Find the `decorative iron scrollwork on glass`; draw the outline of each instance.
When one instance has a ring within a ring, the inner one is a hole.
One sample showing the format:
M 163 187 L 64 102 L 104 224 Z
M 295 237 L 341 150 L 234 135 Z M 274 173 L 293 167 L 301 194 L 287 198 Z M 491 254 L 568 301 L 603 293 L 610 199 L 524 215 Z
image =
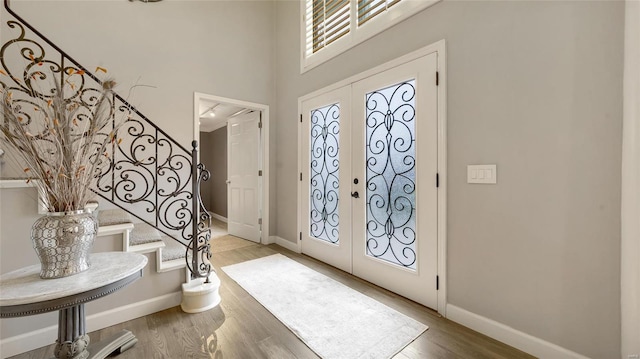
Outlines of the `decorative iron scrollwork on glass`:
M 416 269 L 416 227 L 415 166 L 416 162 L 415 133 L 415 79 L 366 94 L 366 193 L 367 205 L 366 232 L 366 254 L 406 268 Z
M 311 141 L 310 166 L 310 236 L 335 244 L 339 243 L 339 213 L 338 209 L 339 193 L 339 152 L 340 108 L 337 103 L 311 111 L 310 137 Z

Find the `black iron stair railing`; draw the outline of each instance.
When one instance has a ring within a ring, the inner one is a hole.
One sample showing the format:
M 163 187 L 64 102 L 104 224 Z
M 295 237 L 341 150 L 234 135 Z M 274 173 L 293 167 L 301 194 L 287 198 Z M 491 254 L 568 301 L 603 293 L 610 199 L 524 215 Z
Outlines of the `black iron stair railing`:
M 192 278 L 208 278 L 212 268 L 210 262 L 210 230 L 208 224 L 210 218 L 200 198 L 200 184 L 210 177 L 203 164 L 198 163 L 197 142 L 193 141 L 191 150 L 186 149 L 119 95 L 115 93 L 111 99 L 111 114 L 114 127 L 118 118 L 124 118 L 124 123 L 117 130 L 118 141 L 113 141 L 107 155 L 109 163 L 99 175 L 94 192 L 103 198 L 157 229 L 185 246 L 185 259 Z M 102 88 L 102 81 L 43 35 L 10 8 L 9 0 L 4 0 L 4 7 L 13 18 L 6 22 L 7 30 L 1 30 L 12 34 L 0 49 L 0 87 L 11 92 L 13 97 L 24 104 L 23 109 L 26 117 L 31 121 L 37 119 L 36 112 L 43 108 L 53 93 L 51 86 L 53 80 L 72 90 L 64 93 L 65 101 L 89 108 L 96 100 L 96 95 Z

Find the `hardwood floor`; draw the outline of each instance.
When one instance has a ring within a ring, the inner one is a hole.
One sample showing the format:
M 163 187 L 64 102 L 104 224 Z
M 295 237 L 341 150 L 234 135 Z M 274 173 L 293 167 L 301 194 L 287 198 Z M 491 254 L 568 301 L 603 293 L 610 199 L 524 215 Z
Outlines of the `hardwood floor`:
M 227 250 L 216 250 L 212 259 L 222 283 L 221 291 L 222 303 L 216 308 L 199 314 L 185 314 L 177 307 L 90 333 L 92 342 L 96 342 L 122 329 L 131 330 L 140 340 L 134 347 L 116 357 L 120 359 L 173 358 L 200 358 L 231 359 L 272 358 L 277 359 L 300 358 L 319 358 L 308 347 L 219 268 L 228 265 L 273 254 L 280 253 L 371 297 L 429 326 L 428 330 L 394 357 L 399 359 L 434 358 L 532 358 L 532 356 L 443 318 L 436 312 L 306 256 L 295 253 L 276 245 L 261 245 L 226 236 L 214 239 L 213 247 L 218 243 Z M 52 357 L 53 345 L 12 357 L 18 359 L 38 359 Z

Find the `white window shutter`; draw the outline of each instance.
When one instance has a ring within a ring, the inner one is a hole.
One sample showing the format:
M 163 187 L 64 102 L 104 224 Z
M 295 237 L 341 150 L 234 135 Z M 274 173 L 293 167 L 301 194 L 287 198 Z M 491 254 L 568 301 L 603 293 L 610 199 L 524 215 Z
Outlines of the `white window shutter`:
M 357 18 L 358 16 L 357 22 L 358 26 L 361 26 L 368 21 L 373 18 L 385 12 L 392 6 L 400 2 L 402 0 L 359 0 L 358 3 Z
M 308 56 L 316 52 L 349 33 L 350 29 L 350 0 L 307 0 L 306 15 L 306 46 L 305 53 Z

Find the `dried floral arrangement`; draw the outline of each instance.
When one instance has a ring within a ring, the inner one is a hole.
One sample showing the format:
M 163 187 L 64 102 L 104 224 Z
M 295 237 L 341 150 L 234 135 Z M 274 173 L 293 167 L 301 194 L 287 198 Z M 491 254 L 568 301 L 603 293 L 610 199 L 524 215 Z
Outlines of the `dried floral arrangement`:
M 112 98 L 115 81 L 109 80 L 102 81 L 102 88 L 85 89 L 86 94 L 79 94 L 73 83 L 68 81 L 61 85 L 54 77 L 49 89 L 33 91 L 33 98 L 15 98 L 12 90 L 7 87 L 0 88 L 1 104 L 0 142 L 14 157 L 22 165 L 28 182 L 33 181 L 48 211 L 53 212 L 66 212 L 84 209 L 86 204 L 96 196 L 91 189 L 98 177 L 112 165 L 109 158 L 112 145 L 119 141 L 117 134 L 118 127 L 125 121 L 116 121 Z

